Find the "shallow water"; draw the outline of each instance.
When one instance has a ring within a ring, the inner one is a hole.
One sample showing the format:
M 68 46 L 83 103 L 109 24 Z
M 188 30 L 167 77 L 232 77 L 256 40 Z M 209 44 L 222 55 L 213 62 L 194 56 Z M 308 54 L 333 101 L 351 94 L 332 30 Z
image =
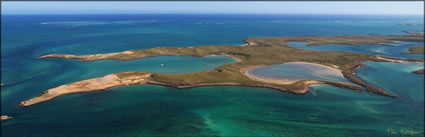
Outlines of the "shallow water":
M 105 91 L 63 96 L 48 102 L 21 109 L 13 113 L 17 117 L 2 124 L 3 135 L 22 135 L 26 134 L 35 135 L 84 135 L 115 136 L 123 135 L 127 136 L 166 135 L 174 135 L 243 136 L 250 135 L 263 136 L 277 135 L 298 136 L 302 135 L 311 136 L 370 136 L 388 136 L 387 129 L 391 128 L 395 130 L 404 129 L 423 131 L 423 107 L 404 104 L 401 100 L 343 89 L 325 85 L 313 86 L 309 94 L 302 96 L 277 92 L 273 90 L 260 88 L 234 87 L 223 86 L 217 87 L 205 87 L 186 89 L 181 89 L 152 85 L 141 85 L 117 88 Z M 74 128 L 83 124 L 85 128 Z M 411 102 L 419 106 L 419 102 Z
M 410 100 L 414 101 L 423 102 L 424 100 L 424 83 L 423 85 L 424 79 L 424 75 L 417 74 L 413 74 L 413 71 L 421 69 L 424 69 L 424 62 L 409 62 L 401 63 L 379 62 L 364 62 L 365 67 L 357 71 L 360 78 L 365 80 L 370 83 L 379 87 L 383 87 L 386 90 L 390 92 L 407 101 Z
M 1 79 L 5 81 L 5 87 L 2 87 L 2 100 L 5 101 L 2 105 L 2 111 L 4 112 L 13 111 L 18 103 L 31 97 L 40 95 L 45 90 L 69 83 L 96 77 L 101 77 L 108 74 L 122 72 L 148 72 L 171 73 L 178 73 L 201 72 L 207 71 L 219 66 L 237 61 L 232 58 L 221 56 L 194 57 L 186 56 L 159 56 L 157 57 L 151 57 L 130 61 L 108 60 L 102 60 L 90 62 L 78 62 L 74 60 L 56 59 L 44 59 L 46 64 L 51 63 L 53 67 L 47 67 L 50 69 L 46 69 L 39 67 L 34 67 L 30 69 L 26 69 L 23 74 L 16 74 L 17 72 L 8 74 L 4 74 L 5 78 Z M 23 79 L 19 79 L 19 76 L 26 77 Z M 32 92 L 24 89 L 30 88 Z
M 366 62 L 366 66 L 355 73 L 361 78 L 400 96 L 396 99 L 381 96 L 367 92 L 358 92 L 326 85 L 312 86 L 310 91 L 302 96 L 279 92 L 270 89 L 229 86 L 202 87 L 186 89 L 179 89 L 154 85 L 141 85 L 115 88 L 102 91 L 61 96 L 49 101 L 25 108 L 15 108 L 19 102 L 41 94 L 44 90 L 68 83 L 122 71 L 144 71 L 168 73 L 182 73 L 206 71 L 222 64 L 234 62 L 230 57 L 208 57 L 204 58 L 167 56 L 147 58 L 131 61 L 102 60 L 91 62 L 78 62 L 74 60 L 52 59 L 37 59 L 38 56 L 53 53 L 74 54 L 81 55 L 99 53 L 119 52 L 130 49 L 143 49 L 163 46 L 184 47 L 206 45 L 224 44 L 237 46 L 243 44 L 242 40 L 249 37 L 312 35 L 331 35 L 366 34 L 397 35 L 402 34 L 404 30 L 423 30 L 423 25 L 406 26 L 399 23 L 423 23 L 423 16 L 351 16 L 325 15 L 321 16 L 301 15 L 31 15 L 2 15 L 1 78 L 4 85 L 1 89 L 2 114 L 12 115 L 13 119 L 1 122 L 2 136 L 44 136 L 48 135 L 67 136 L 148 136 L 153 135 L 180 136 L 271 136 L 391 136 L 387 129 L 420 131 L 424 130 L 423 117 L 424 113 L 423 104 L 424 76 L 411 73 L 414 69 L 419 69 L 421 64 L 378 64 Z M 394 56 L 400 56 L 395 52 L 388 52 Z
M 323 66 L 312 64 L 290 63 L 284 63 L 286 64 L 273 65 L 255 68 L 247 71 L 250 75 L 257 77 L 276 80 L 317 80 L 338 81 L 347 81 L 338 70 L 333 69 L 325 66 Z

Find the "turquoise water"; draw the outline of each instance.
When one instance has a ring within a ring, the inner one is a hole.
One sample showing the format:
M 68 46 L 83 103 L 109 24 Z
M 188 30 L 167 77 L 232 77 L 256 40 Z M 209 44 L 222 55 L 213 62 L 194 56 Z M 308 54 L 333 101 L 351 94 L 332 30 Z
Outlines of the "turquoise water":
M 387 35 L 405 34 L 400 31 L 423 31 L 423 25 L 406 26 L 399 23 L 414 23 L 423 24 L 423 16 L 377 16 L 299 15 L 147 15 L 2 15 L 1 80 L 5 84 L 1 89 L 1 114 L 12 115 L 13 119 L 1 123 L 2 136 L 45 136 L 49 135 L 66 136 L 154 136 L 158 135 L 169 136 L 273 136 L 400 136 L 389 134 L 387 129 L 420 131 L 422 137 L 424 128 L 423 89 L 424 76 L 410 73 L 424 64 L 406 64 L 366 62 L 366 66 L 355 73 L 361 78 L 400 96 L 395 99 L 364 92 L 360 92 L 324 85 L 313 86 L 309 93 L 303 96 L 279 92 L 270 89 L 229 86 L 221 86 L 178 89 L 154 85 L 141 85 L 115 88 L 102 91 L 61 96 L 50 101 L 25 108 L 15 108 L 19 102 L 41 94 L 44 90 L 68 83 L 121 71 L 145 71 L 169 73 L 182 73 L 206 71 L 220 65 L 235 62 L 232 58 L 214 56 L 204 58 L 167 56 L 147 58 L 131 61 L 102 60 L 91 62 L 78 62 L 74 60 L 50 59 L 37 59 L 36 57 L 51 53 L 59 53 L 83 55 L 87 54 L 116 52 L 132 49 L 143 49 L 164 46 L 183 47 L 221 44 L 238 46 L 243 44 L 242 40 L 249 37 L 264 36 L 376 34 Z M 399 52 L 389 52 L 394 56 L 399 56 Z M 330 48 L 326 50 L 338 50 L 338 48 Z
M 27 79 L 48 73 L 58 71 L 58 67 L 63 64 L 73 66 L 73 73 L 85 74 L 83 75 L 78 75 L 83 79 L 94 77 L 98 77 L 113 73 L 124 72 L 122 71 L 132 72 L 143 71 L 150 72 L 173 73 L 179 73 L 200 72 L 207 71 L 221 65 L 237 61 L 232 58 L 221 56 L 192 57 L 188 56 L 159 56 L 157 57 L 150 57 L 142 59 L 128 61 L 110 60 L 102 60 L 90 62 L 78 62 L 75 60 L 51 59 L 42 59 L 41 63 L 36 67 L 32 67 L 33 72 L 28 72 L 27 69 L 20 71 L 13 71 L 10 73 L 3 74 L 5 75 L 4 81 L 8 81 L 5 84 L 19 83 L 23 79 L 19 79 L 18 80 L 19 76 L 24 77 Z
M 254 76 L 268 79 L 281 80 L 317 80 L 338 81 L 347 81 L 342 75 L 340 72 L 334 72 L 336 71 L 327 67 L 316 65 L 310 64 L 288 63 L 284 63 L 286 64 L 273 65 L 255 68 L 254 69 L 248 70 L 248 73 Z
M 400 63 L 378 62 L 364 62 L 365 67 L 357 71 L 359 73 L 359 77 L 377 86 L 382 87 L 386 90 L 396 95 L 400 98 L 404 100 L 410 100 L 414 101 L 423 102 L 424 100 L 424 84 L 420 84 L 424 82 L 424 76 L 416 74 L 417 75 L 408 75 L 416 70 L 424 69 L 424 63 L 418 62 Z M 386 70 L 379 70 L 384 68 Z
M 298 48 L 311 50 L 330 51 L 343 51 L 348 52 L 365 53 L 379 55 L 394 57 L 403 58 L 423 58 L 425 54 L 400 54 L 403 53 L 408 53 L 408 47 L 423 46 L 425 42 L 400 42 L 384 45 L 357 45 L 353 46 L 351 45 L 333 44 L 317 46 L 307 46 L 308 43 L 304 42 L 290 42 L 288 43 L 291 47 Z
M 101 77 L 108 74 L 122 72 L 149 72 L 172 73 L 178 73 L 201 72 L 207 71 L 219 66 L 237 61 L 232 58 L 221 56 L 194 57 L 186 56 L 160 56 L 158 57 L 150 57 L 142 59 L 130 61 L 108 60 L 103 60 L 91 62 L 78 62 L 74 60 L 52 59 L 47 59 L 45 64 L 51 63 L 50 64 L 42 67 L 35 67 L 31 69 L 26 68 L 26 70 L 34 70 L 29 72 L 24 70 L 12 73 L 4 74 L 5 78 L 1 79 L 5 81 L 5 87 L 2 87 L 2 100 L 5 101 L 2 105 L 2 111 L 14 110 L 16 105 L 24 98 L 28 99 L 31 97 L 39 95 L 46 90 L 60 85 L 87 79 L 97 77 Z M 32 92 L 28 92 L 27 88 L 31 88 Z M 18 79 L 20 75 L 23 79 Z

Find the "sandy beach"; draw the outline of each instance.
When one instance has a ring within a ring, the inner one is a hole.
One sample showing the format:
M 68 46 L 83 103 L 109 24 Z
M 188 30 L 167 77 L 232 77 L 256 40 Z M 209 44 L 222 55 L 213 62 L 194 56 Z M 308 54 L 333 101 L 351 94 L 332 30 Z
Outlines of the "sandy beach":
M 58 96 L 68 94 L 84 92 L 88 92 L 107 89 L 110 88 L 121 86 L 125 86 L 145 83 L 145 80 L 151 76 L 151 73 L 147 73 L 143 75 L 134 75 L 123 77 L 116 75 L 118 74 L 113 74 L 107 75 L 103 77 L 94 78 L 76 82 L 63 85 L 50 89 L 44 92 L 41 96 L 35 97 L 25 101 L 21 101 L 20 106 L 28 106 L 42 102 L 50 100 Z

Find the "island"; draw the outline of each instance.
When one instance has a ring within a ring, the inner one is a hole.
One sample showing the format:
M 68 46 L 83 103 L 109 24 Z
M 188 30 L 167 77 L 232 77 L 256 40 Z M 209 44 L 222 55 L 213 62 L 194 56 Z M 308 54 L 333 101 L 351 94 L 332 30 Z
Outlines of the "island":
M 1 121 L 3 121 L 11 119 L 13 117 L 11 117 L 7 115 L 1 115 Z
M 413 35 L 424 35 L 424 32 L 422 31 L 402 31 L 402 32 Z
M 409 52 L 403 53 L 401 54 L 424 54 L 425 50 L 424 52 L 424 46 L 413 46 L 415 47 L 410 47 L 408 48 Z
M 423 25 L 425 24 L 417 23 L 399 23 L 398 25 L 412 26 L 418 25 L 417 26 Z
M 425 69 L 424 71 L 424 69 L 420 69 L 420 70 L 413 71 L 413 73 L 418 74 L 424 74 Z
M 110 74 L 103 77 L 95 78 L 67 84 L 47 90 L 40 96 L 21 102 L 20 106 L 28 106 L 49 100 L 61 95 L 75 93 L 101 90 L 114 87 L 148 83 L 169 86 L 177 88 L 186 88 L 204 86 L 244 86 L 269 88 L 296 94 L 303 94 L 307 93 L 309 85 L 318 84 L 324 84 L 357 90 L 361 90 L 363 86 L 367 91 L 390 97 L 396 97 L 396 96 L 380 88 L 366 82 L 355 76 L 355 71 L 364 65 L 360 62 L 367 61 L 393 62 L 412 61 L 423 61 L 423 59 L 403 59 L 380 56 L 369 54 L 332 51 L 316 51 L 303 49 L 299 49 L 288 46 L 288 42 L 308 42 L 310 46 L 317 46 L 331 44 L 362 45 L 383 45 L 399 41 L 413 41 L 420 42 L 424 41 L 423 35 L 390 35 L 386 36 L 382 35 L 344 35 L 342 36 L 302 36 L 280 37 L 270 37 L 248 38 L 243 46 L 225 45 L 202 46 L 190 47 L 162 47 L 147 49 L 130 50 L 114 53 L 87 55 L 82 56 L 62 54 L 49 54 L 38 58 L 54 58 L 77 59 L 80 61 L 92 61 L 106 59 L 114 59 L 123 61 L 139 59 L 147 57 L 160 56 L 166 55 L 203 57 L 212 55 L 227 56 L 238 59 L 238 62 L 223 65 L 206 72 L 197 72 L 182 74 L 172 74 L 148 72 L 126 72 Z M 291 62 L 301 62 L 310 63 L 328 66 L 340 70 L 343 76 L 352 83 L 343 82 L 312 80 L 299 80 L 288 83 L 270 82 L 256 79 L 248 76 L 244 72 L 254 67 L 271 65 L 289 63 Z

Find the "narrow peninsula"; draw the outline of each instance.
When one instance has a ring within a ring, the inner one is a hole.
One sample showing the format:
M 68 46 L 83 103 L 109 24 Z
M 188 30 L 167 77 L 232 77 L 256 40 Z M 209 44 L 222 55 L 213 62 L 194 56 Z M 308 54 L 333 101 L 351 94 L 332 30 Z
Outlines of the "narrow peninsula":
M 61 95 L 82 92 L 86 92 L 106 89 L 119 86 L 124 86 L 137 84 L 141 84 L 145 83 L 147 79 L 145 78 L 148 78 L 152 75 L 149 73 L 142 73 L 123 72 L 121 73 L 107 75 L 103 77 L 90 79 L 72 83 L 64 85 L 54 88 L 48 90 L 44 92 L 41 96 L 33 98 L 29 100 L 21 102 L 22 107 L 23 106 L 27 106 L 45 101 L 49 100 Z
M 308 90 L 308 85 L 319 84 L 327 84 L 335 86 L 357 90 L 361 90 L 363 86 L 368 91 L 378 94 L 391 97 L 397 96 L 366 82 L 355 76 L 355 70 L 363 66 L 362 61 L 380 61 L 384 62 L 393 61 L 412 61 L 408 59 L 402 59 L 379 56 L 368 54 L 332 51 L 318 51 L 299 49 L 288 46 L 288 42 L 308 42 L 310 46 L 317 46 L 329 44 L 364 45 L 382 45 L 399 41 L 413 41 L 420 42 L 424 41 L 423 35 L 390 35 L 386 36 L 376 35 L 347 35 L 345 36 L 306 36 L 246 38 L 244 46 L 219 45 L 209 46 L 183 47 L 162 47 L 147 49 L 129 50 L 116 53 L 85 55 L 81 56 L 61 54 L 49 54 L 38 58 L 62 58 L 77 59 L 80 61 L 92 61 L 104 59 L 113 59 L 125 61 L 139 59 L 147 57 L 168 55 L 183 56 L 193 56 L 200 57 L 212 55 L 230 56 L 238 59 L 238 62 L 223 65 L 206 72 L 198 72 L 182 74 L 171 74 L 148 72 L 126 72 L 110 74 L 103 77 L 90 79 L 64 85 L 47 90 L 40 96 L 21 102 L 20 106 L 28 106 L 52 99 L 58 96 L 71 93 L 86 92 L 121 86 L 145 83 L 163 85 L 179 88 L 186 88 L 202 86 L 212 86 L 229 85 L 270 88 L 286 92 L 290 92 L 296 94 L 305 94 Z M 288 63 L 291 62 L 303 62 L 324 65 L 338 69 L 343 76 L 352 83 L 343 82 L 312 80 L 299 80 L 288 83 L 271 82 L 256 79 L 248 76 L 244 72 L 257 66 L 263 66 Z M 414 59 L 413 61 L 423 61 L 423 59 Z

